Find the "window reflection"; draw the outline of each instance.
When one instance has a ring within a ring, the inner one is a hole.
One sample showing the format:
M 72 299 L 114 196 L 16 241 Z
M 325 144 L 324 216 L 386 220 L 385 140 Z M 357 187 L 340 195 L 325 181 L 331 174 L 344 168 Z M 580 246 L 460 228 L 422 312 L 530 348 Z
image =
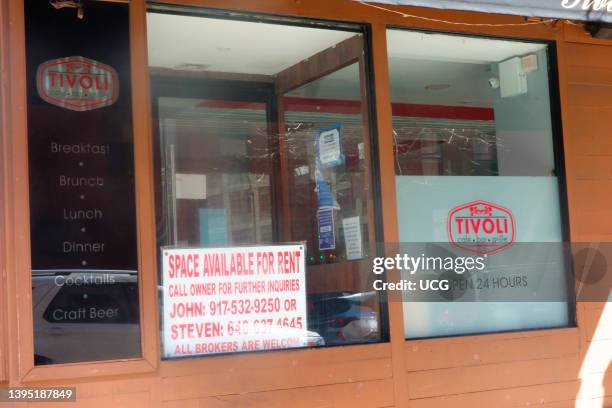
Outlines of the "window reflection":
M 381 341 L 383 333 L 379 295 L 369 290 L 370 264 L 375 238 L 367 90 L 363 37 L 358 26 L 342 29 L 332 27 L 318 28 L 228 20 L 193 14 L 165 14 L 153 11 L 148 14 L 149 52 L 154 117 L 158 241 L 159 247 L 219 247 L 301 242 L 306 246 L 307 273 L 308 340 L 297 346 L 316 346 Z M 178 50 L 173 44 L 187 44 Z

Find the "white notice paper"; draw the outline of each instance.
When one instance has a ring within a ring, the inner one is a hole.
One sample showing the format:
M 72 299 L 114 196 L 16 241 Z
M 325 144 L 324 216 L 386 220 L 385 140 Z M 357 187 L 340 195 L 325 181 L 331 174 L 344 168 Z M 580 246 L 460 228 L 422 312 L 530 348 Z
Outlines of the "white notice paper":
M 356 216 L 355 217 L 345 218 L 342 220 L 347 260 L 355 260 L 363 258 L 362 238 L 360 221 L 360 217 Z
M 190 199 L 201 200 L 206 199 L 206 175 L 194 174 L 175 174 L 176 198 L 179 199 Z
M 319 160 L 322 165 L 333 165 L 339 162 L 341 153 L 340 142 L 340 134 L 338 129 L 332 129 L 319 133 Z

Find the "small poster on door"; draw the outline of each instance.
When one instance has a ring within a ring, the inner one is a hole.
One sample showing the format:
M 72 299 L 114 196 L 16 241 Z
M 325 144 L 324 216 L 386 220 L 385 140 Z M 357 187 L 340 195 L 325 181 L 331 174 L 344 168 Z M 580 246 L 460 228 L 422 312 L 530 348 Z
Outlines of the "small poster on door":
M 357 260 L 363 258 L 363 251 L 360 216 L 356 216 L 354 217 L 344 218 L 342 221 L 344 236 L 344 240 L 346 251 L 346 256 L 347 260 Z
M 345 158 L 342 147 L 342 125 L 338 123 L 332 126 L 322 129 L 317 132 L 315 141 L 317 156 L 317 167 L 321 169 L 334 167 L 342 164 L 345 162 Z
M 335 235 L 334 231 L 333 208 L 322 208 L 317 211 L 318 230 L 319 250 L 322 251 L 327 250 L 331 250 L 335 249 Z

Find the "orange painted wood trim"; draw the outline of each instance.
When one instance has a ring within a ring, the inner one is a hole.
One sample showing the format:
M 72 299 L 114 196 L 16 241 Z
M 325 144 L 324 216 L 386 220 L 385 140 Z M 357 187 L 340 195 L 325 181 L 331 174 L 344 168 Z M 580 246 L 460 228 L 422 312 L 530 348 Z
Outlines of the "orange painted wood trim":
M 395 162 L 393 144 L 393 129 L 386 33 L 387 29 L 385 24 L 379 23 L 371 25 L 372 53 L 373 69 L 375 73 L 374 87 L 375 91 L 379 177 L 384 234 L 384 242 L 390 243 L 399 242 L 397 215 L 395 176 Z M 403 304 L 399 302 L 387 302 L 389 334 L 391 344 L 395 405 L 403 407 L 408 406 L 409 397 L 404 359 L 405 338 L 404 329 Z M 389 278 L 394 281 L 398 278 L 394 276 Z
M 7 311 L 11 320 L 8 325 L 10 337 L 9 352 L 11 359 L 10 381 L 20 383 L 151 372 L 155 370 L 159 359 L 157 312 L 156 256 L 151 256 L 151 249 L 155 250 L 155 232 L 152 199 L 152 176 L 151 155 L 146 121 L 150 120 L 147 78 L 141 73 L 143 60 L 146 68 L 145 8 L 143 0 L 132 2 L 130 7 L 131 33 L 137 38 L 132 40 L 132 45 L 140 39 L 145 41 L 141 48 L 132 46 L 132 80 L 136 87 L 133 91 L 133 104 L 137 190 L 137 217 L 139 245 L 139 277 L 141 328 L 143 359 L 96 362 L 77 364 L 61 364 L 50 366 L 34 366 L 33 326 L 31 280 L 27 130 L 26 76 L 24 10 L 23 0 L 11 0 L 9 4 L 10 28 L 9 32 L 10 74 L 9 88 L 10 104 L 10 128 L 7 134 L 11 150 L 6 162 L 9 167 L 10 178 L 7 182 L 5 197 L 13 198 L 7 204 L 7 219 L 6 232 L 12 245 L 7 245 L 8 268 L 13 271 L 8 280 L 6 288 L 17 295 L 9 297 Z
M 477 24 L 485 22 L 492 24 L 510 24 L 525 23 L 525 18 L 518 16 L 438 9 L 408 6 L 383 5 L 388 11 L 377 9 L 367 5 L 361 4 L 353 0 L 335 0 L 331 2 L 324 0 L 260 0 L 256 1 L 234 0 L 159 0 L 155 3 L 166 3 L 170 5 L 179 5 L 245 12 L 272 14 L 282 16 L 324 19 L 354 23 L 383 24 L 391 26 L 403 26 L 407 28 L 508 37 L 542 39 L 555 40 L 555 29 L 552 24 L 544 25 L 494 27 L 484 26 L 471 26 L 468 24 Z M 424 18 L 466 23 L 466 25 L 449 24 L 429 20 L 401 17 L 401 13 L 416 15 Z
M 6 288 L 16 296 L 10 296 L 8 304 L 10 342 L 9 351 L 11 357 L 10 370 L 10 379 L 12 383 L 25 377 L 34 365 L 31 268 L 30 255 L 29 190 L 28 163 L 26 79 L 24 7 L 22 0 L 11 0 L 8 5 L 10 24 L 9 32 L 10 78 L 9 85 L 10 107 L 10 128 L 7 135 L 9 147 L 7 161 L 9 179 L 6 188 L 6 197 L 12 198 L 7 204 L 7 223 L 6 228 L 10 243 L 7 247 L 8 268 L 12 272 Z
M 10 114 L 9 105 L 10 98 L 8 94 L 6 85 L 9 80 L 7 62 L 9 59 L 9 52 L 8 29 L 9 25 L 8 12 L 8 3 L 3 1 L 0 5 L 0 82 L 2 85 L 0 88 L 0 157 L 3 163 L 0 167 L 0 190 L 5 198 L 7 182 L 6 156 Z M 6 251 L 7 236 L 4 228 L 0 233 L 0 328 L 5 328 L 7 320 L 7 299 L 8 273 Z M 7 330 L 0 331 L 0 382 L 7 381 L 7 365 L 8 345 Z M 6 213 L 5 208 L 7 200 L 3 199 L 0 202 L 0 213 L 4 224 Z
M 143 358 L 152 368 L 156 368 L 160 358 L 158 288 L 157 240 L 156 231 L 155 198 L 152 129 L 152 120 L 150 90 L 150 82 L 148 70 L 146 15 L 146 0 L 132 0 L 130 4 L 130 34 L 133 126 L 137 225 L 139 269 L 140 316 Z
M 271 351 L 257 353 L 235 354 L 220 356 L 213 356 L 191 359 L 165 360 L 160 363 L 159 373 L 162 378 L 193 375 L 205 373 L 218 373 L 230 367 L 235 367 L 245 371 L 285 367 L 289 371 L 292 366 L 303 366 L 316 367 L 331 363 L 338 364 L 345 364 L 352 361 L 369 360 L 379 360 L 391 358 L 391 347 L 389 343 L 356 345 L 341 347 Z

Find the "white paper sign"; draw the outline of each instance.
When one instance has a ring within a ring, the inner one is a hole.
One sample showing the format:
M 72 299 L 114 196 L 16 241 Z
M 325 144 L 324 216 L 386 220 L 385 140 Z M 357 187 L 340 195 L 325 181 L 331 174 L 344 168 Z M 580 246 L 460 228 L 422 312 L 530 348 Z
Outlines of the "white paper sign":
M 353 217 L 342 219 L 347 260 L 353 260 L 362 259 L 363 257 L 362 237 L 361 230 L 360 218 L 357 216 Z
M 327 165 L 334 164 L 340 161 L 341 159 L 340 134 L 338 129 L 335 128 L 319 133 L 319 160 L 322 165 Z
M 163 305 L 164 357 L 170 357 L 292 348 L 307 346 L 311 339 L 307 330 L 307 313 L 305 279 L 305 249 L 303 245 L 285 245 L 221 248 L 163 249 Z
M 176 198 L 179 199 L 192 199 L 201 200 L 206 199 L 206 175 L 194 174 L 175 174 Z

